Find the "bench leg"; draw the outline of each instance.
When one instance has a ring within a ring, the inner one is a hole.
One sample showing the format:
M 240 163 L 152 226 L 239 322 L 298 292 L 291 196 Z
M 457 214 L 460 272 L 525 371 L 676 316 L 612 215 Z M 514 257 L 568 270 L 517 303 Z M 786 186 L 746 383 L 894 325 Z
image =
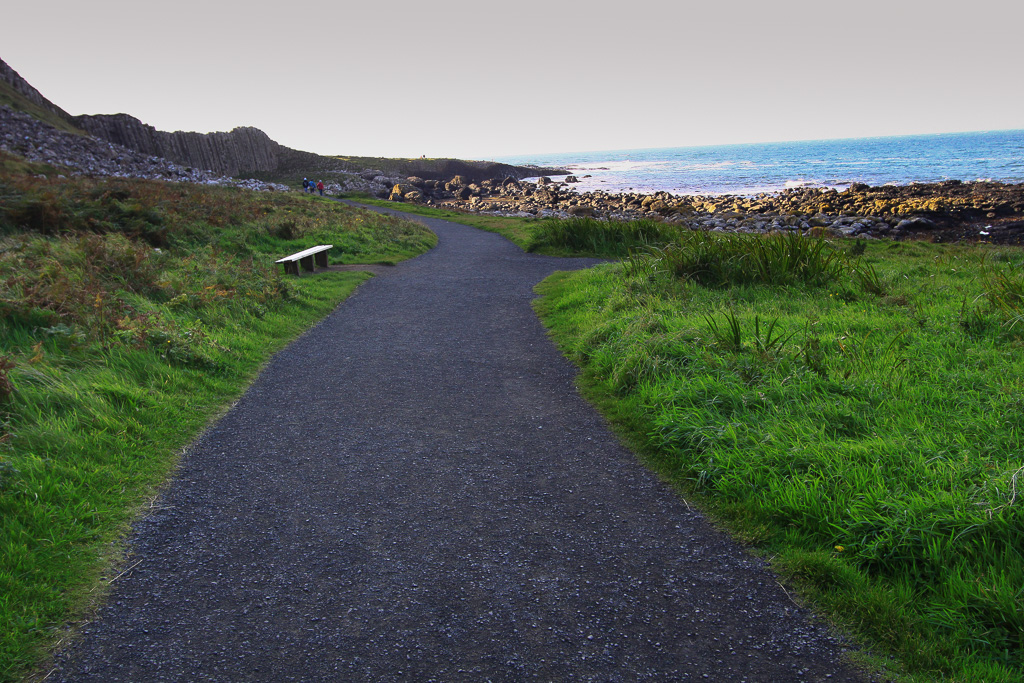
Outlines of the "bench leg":
M 316 266 L 326 268 L 328 265 L 328 251 L 323 251 L 315 254 L 315 258 Z
M 283 263 L 284 271 L 286 275 L 292 275 L 299 276 L 300 274 L 297 263 L 293 261 Z
M 301 259 L 300 260 L 301 265 L 304 270 L 312 272 L 315 270 L 313 255 L 307 256 Z

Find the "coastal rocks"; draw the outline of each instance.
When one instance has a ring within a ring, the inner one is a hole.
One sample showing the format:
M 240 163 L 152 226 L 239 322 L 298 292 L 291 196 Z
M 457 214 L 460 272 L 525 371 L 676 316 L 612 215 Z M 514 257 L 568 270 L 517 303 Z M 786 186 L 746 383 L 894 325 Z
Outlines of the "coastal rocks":
M 408 201 L 414 201 L 422 196 L 417 186 L 407 182 L 399 182 L 392 187 L 389 198 L 392 201 L 400 201 L 404 200 L 408 197 Z M 416 195 L 415 197 L 409 196 L 414 194 Z
M 503 215 L 555 217 L 585 216 L 624 221 L 644 219 L 675 223 L 694 229 L 727 232 L 763 233 L 785 231 L 862 238 L 927 238 L 945 241 L 953 239 L 986 239 L 1010 243 L 1024 242 L 1024 186 L 993 183 L 947 183 L 928 185 L 870 187 L 860 183 L 842 192 L 832 189 L 802 188 L 753 196 L 677 196 L 666 192 L 609 194 L 599 191 L 579 193 L 569 185 L 540 176 L 534 182 L 512 179 L 465 184 L 463 177 L 422 187 L 420 201 L 447 208 Z M 1022 228 L 1001 230 L 998 226 L 1008 221 Z

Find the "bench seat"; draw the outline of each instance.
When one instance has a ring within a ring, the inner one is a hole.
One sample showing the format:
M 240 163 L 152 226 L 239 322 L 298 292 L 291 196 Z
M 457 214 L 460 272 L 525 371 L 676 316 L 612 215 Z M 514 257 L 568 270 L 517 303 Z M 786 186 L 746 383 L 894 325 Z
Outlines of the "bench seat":
M 283 265 L 285 274 L 292 274 L 298 276 L 300 273 L 300 264 L 302 269 L 311 272 L 315 271 L 315 267 L 327 267 L 328 264 L 327 253 L 334 245 L 319 245 L 282 258 L 274 261 Z

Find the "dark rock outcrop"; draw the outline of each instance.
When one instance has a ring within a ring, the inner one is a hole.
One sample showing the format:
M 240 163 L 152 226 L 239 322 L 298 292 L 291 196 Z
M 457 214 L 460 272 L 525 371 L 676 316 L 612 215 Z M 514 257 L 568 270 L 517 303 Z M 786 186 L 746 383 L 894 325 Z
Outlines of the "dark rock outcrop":
M 55 175 L 78 174 L 99 177 L 125 177 L 236 186 L 257 190 L 288 190 L 286 186 L 251 179 L 241 180 L 190 167 L 184 167 L 161 157 L 147 154 L 88 135 L 59 129 L 27 113 L 0 105 L 0 151 L 23 157 L 28 161 L 51 165 Z
M 237 176 L 245 173 L 275 171 L 283 148 L 259 129 L 242 126 L 231 131 L 205 134 L 193 132 L 168 132 L 160 131 L 127 114 L 109 115 L 86 115 L 74 117 L 74 123 L 90 134 L 113 143 L 148 154 L 165 158 L 183 164 L 225 175 Z

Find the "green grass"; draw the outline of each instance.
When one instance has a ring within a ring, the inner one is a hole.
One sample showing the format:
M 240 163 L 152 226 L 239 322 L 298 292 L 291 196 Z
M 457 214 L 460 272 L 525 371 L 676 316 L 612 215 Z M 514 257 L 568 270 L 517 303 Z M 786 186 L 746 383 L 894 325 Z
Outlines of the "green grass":
M 437 239 L 421 226 L 317 198 L 141 181 L 36 178 L 47 170 L 6 157 L 0 187 L 4 202 L 0 211 L 0 680 L 17 680 L 42 662 L 69 622 L 87 615 L 122 567 L 122 535 L 173 470 L 181 450 L 243 391 L 270 355 L 331 310 L 369 275 L 357 271 L 284 278 L 273 259 L 323 241 L 341 246 L 339 260 L 350 262 L 397 260 L 428 249 Z
M 541 286 L 538 310 L 564 352 L 583 367 L 583 390 L 603 408 L 650 464 L 740 536 L 773 558 L 774 565 L 820 609 L 881 655 L 894 655 L 908 680 L 1019 681 L 1024 660 L 1024 451 L 1024 305 L 1024 253 L 1019 249 L 871 242 L 860 257 L 846 257 L 858 247 L 806 239 L 802 256 L 776 238 L 702 236 L 701 243 L 686 245 L 686 239 L 589 271 L 553 276 Z M 819 265 L 807 265 L 813 251 Z

